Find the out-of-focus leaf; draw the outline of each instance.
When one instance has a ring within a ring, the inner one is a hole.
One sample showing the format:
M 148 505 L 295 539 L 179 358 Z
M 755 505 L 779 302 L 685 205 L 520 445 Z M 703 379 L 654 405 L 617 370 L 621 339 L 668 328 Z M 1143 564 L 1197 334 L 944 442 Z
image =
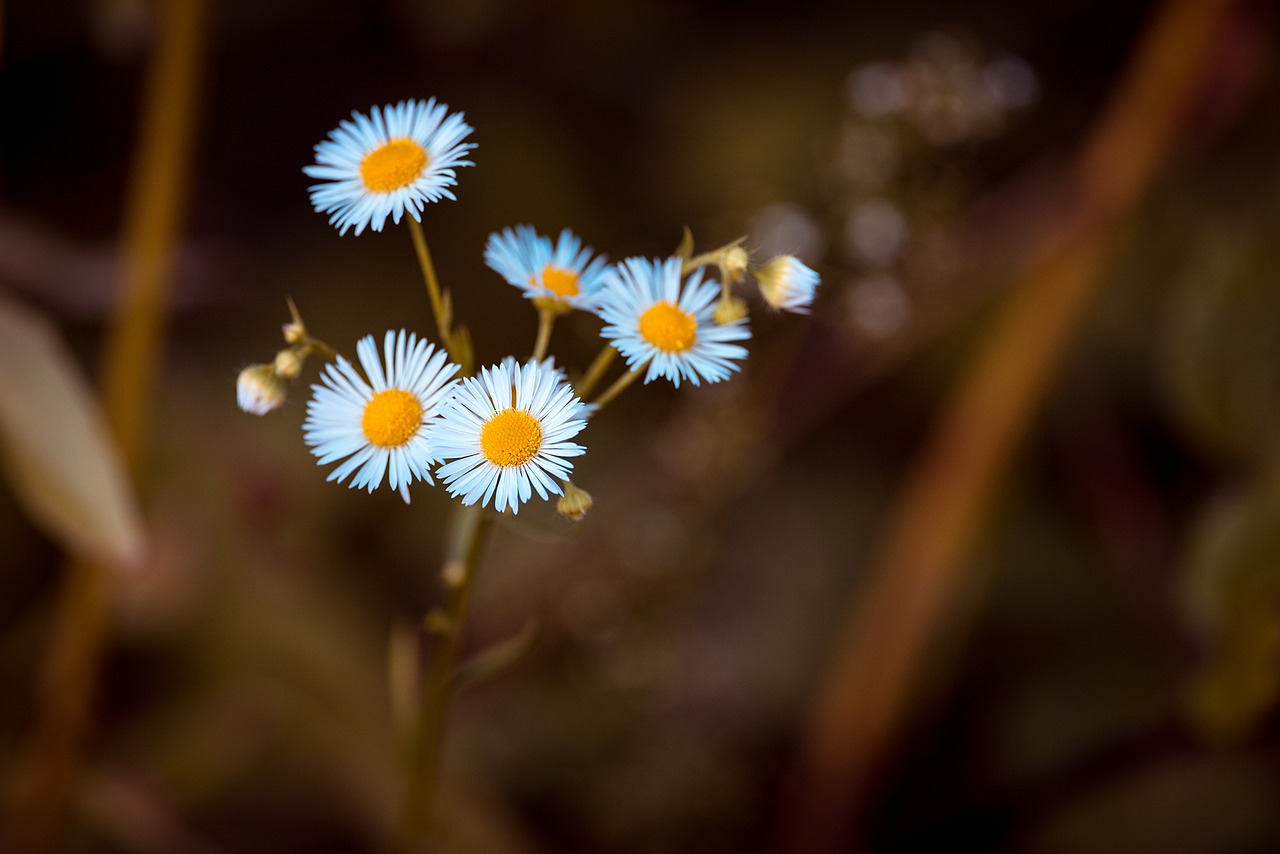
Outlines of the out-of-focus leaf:
M 1182 580 L 1183 603 L 1189 619 L 1205 644 L 1205 655 L 1191 683 L 1187 699 L 1192 718 L 1206 735 L 1219 741 L 1245 737 L 1256 721 L 1274 707 L 1280 695 L 1280 523 L 1280 474 L 1273 465 L 1268 475 L 1246 490 L 1223 496 L 1204 511 L 1192 542 Z
M 529 622 L 519 633 L 480 652 L 461 666 L 453 676 L 453 685 L 455 689 L 483 681 L 501 673 L 514 665 L 530 651 L 538 635 L 537 623 Z
M 51 325 L 39 315 L 11 301 L 0 298 L 0 454 L 17 495 L 34 522 L 74 552 L 123 568 L 136 565 L 142 554 L 143 538 L 140 516 L 115 447 L 110 438 L 92 392 Z
M 1174 396 L 1186 422 L 1208 446 L 1231 455 L 1249 457 L 1264 449 L 1274 448 L 1280 431 L 1280 329 L 1280 243 L 1272 233 L 1249 223 L 1229 222 L 1203 225 L 1196 245 L 1185 262 L 1183 280 L 1173 300 L 1165 364 Z

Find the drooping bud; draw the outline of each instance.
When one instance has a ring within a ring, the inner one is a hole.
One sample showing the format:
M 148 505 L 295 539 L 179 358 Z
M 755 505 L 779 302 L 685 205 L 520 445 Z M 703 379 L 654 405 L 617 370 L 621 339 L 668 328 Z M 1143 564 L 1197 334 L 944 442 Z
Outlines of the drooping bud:
M 292 347 L 279 351 L 276 355 L 273 366 L 276 373 L 280 378 L 287 380 L 296 379 L 301 373 L 305 358 L 299 347 Z
M 564 485 L 564 492 L 557 504 L 557 512 L 562 516 L 576 522 L 583 519 L 593 504 L 593 500 L 590 494 L 567 481 Z
M 748 313 L 748 306 L 743 300 L 730 296 L 720 298 L 713 311 L 713 318 L 718 325 L 725 325 L 746 317 Z
M 272 365 L 261 364 L 251 366 L 242 370 L 237 381 L 237 399 L 239 407 L 246 412 L 257 415 L 263 415 L 280 407 L 285 401 L 287 394 L 286 386 Z
M 820 280 L 816 272 L 791 255 L 780 255 L 772 259 L 763 266 L 752 271 L 759 285 L 762 296 L 774 308 L 800 313 L 808 313 Z

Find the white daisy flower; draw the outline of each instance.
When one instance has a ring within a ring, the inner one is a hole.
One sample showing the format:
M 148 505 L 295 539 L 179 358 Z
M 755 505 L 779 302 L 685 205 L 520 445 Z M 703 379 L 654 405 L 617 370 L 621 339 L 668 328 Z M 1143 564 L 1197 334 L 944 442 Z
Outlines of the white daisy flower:
M 322 385 L 313 385 L 304 426 L 304 439 L 321 466 L 346 457 L 345 461 L 330 473 L 327 480 L 340 482 L 354 472 L 350 487 L 375 490 L 386 475 L 389 484 L 409 503 L 408 485 L 415 479 L 433 483 L 429 467 L 439 459 L 429 435 L 431 420 L 456 383 L 457 365 L 446 363 L 446 353 L 411 333 L 387 331 L 384 343 L 385 373 L 372 335 L 362 338 L 357 345 L 357 354 L 367 380 L 342 356 L 321 373 Z
M 447 116 L 447 106 L 432 100 L 412 100 L 371 110 L 369 116 L 356 112 L 329 134 L 329 138 L 315 146 L 316 164 L 303 168 L 305 175 L 325 181 L 309 188 L 312 203 L 318 212 L 331 214 L 329 221 L 344 233 L 353 225 L 357 236 L 367 227 L 380 231 L 389 215 L 396 224 L 406 211 L 417 221 L 426 203 L 456 197 L 448 188 L 456 184 L 455 167 L 474 164 L 463 158 L 475 145 L 461 141 L 472 131 L 460 112 Z
M 445 463 L 435 472 L 452 496 L 460 496 L 464 505 L 492 503 L 498 513 L 510 508 L 513 513 L 536 492 L 542 498 L 563 492 L 558 481 L 566 480 L 573 466 L 568 459 L 583 454 L 585 447 L 568 441 L 581 431 L 586 422 L 580 417 L 580 401 L 547 362 L 532 362 L 523 366 L 506 363 L 481 370 L 479 377 L 465 378 L 442 407 L 432 427 L 433 450 Z
M 567 372 L 562 368 L 556 365 L 554 356 L 549 356 L 540 363 L 554 373 L 557 383 L 569 389 L 570 393 L 575 393 L 569 381 Z M 598 405 L 577 399 L 577 410 L 572 414 L 572 418 L 588 419 L 599 409 Z M 500 365 L 506 368 L 512 374 L 520 364 L 515 356 L 508 355 L 501 361 Z M 528 369 L 539 364 L 537 360 L 529 359 L 524 364 Z
M 555 307 L 593 311 L 604 279 L 608 259 L 602 255 L 593 256 L 593 248 L 582 246 L 581 240 L 568 229 L 562 230 L 555 244 L 549 238 L 538 235 L 531 226 L 523 225 L 491 234 L 485 248 L 485 262 L 509 283 L 523 290 L 527 298 L 548 300 Z
M 817 273 L 792 255 L 781 255 L 773 258 L 762 267 L 753 271 L 762 295 L 768 304 L 775 308 L 800 313 L 808 313 L 820 280 Z
M 744 317 L 721 325 L 713 321 L 713 311 L 721 290 L 714 280 L 703 281 L 701 269 L 693 273 L 681 286 L 682 260 L 674 256 L 664 261 L 630 258 L 607 272 L 599 312 L 606 324 L 600 333 L 626 358 L 629 369 L 648 364 L 645 383 L 662 375 L 678 386 L 683 378 L 697 385 L 704 379 L 710 382 L 722 381 L 739 368 L 734 361 L 747 357 L 746 349 L 730 342 L 745 340 L 751 336 Z

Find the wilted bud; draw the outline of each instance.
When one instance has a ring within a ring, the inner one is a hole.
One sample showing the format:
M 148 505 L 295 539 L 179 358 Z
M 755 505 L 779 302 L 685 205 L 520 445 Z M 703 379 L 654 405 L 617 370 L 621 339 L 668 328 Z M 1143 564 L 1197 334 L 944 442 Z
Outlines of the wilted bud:
M 237 383 L 237 400 L 241 409 L 254 415 L 263 415 L 281 406 L 285 402 L 287 391 L 285 384 L 276 372 L 272 365 L 260 364 L 243 369 L 239 375 Z
M 283 325 L 282 333 L 287 344 L 296 346 L 309 340 L 305 326 L 297 309 L 291 298 L 287 298 L 287 303 L 290 311 L 291 321 Z
M 557 513 L 575 522 L 582 520 L 593 504 L 593 500 L 590 494 L 567 481 L 564 485 L 564 492 L 557 504 Z
M 742 246 L 736 244 L 725 248 L 721 255 L 719 264 L 722 276 L 727 284 L 732 285 L 742 280 L 748 269 L 749 261 L 749 254 Z
M 299 352 L 299 348 L 293 347 L 279 351 L 276 355 L 274 362 L 274 370 L 279 377 L 286 380 L 296 379 L 300 375 L 304 362 L 304 356 Z
M 727 296 L 719 300 L 713 311 L 713 318 L 718 325 L 725 325 L 737 321 L 747 316 L 748 312 L 747 304 L 742 300 L 731 296 Z
M 772 259 L 762 267 L 753 271 L 763 297 L 774 308 L 800 313 L 808 313 L 820 280 L 816 272 L 791 255 L 781 255 Z

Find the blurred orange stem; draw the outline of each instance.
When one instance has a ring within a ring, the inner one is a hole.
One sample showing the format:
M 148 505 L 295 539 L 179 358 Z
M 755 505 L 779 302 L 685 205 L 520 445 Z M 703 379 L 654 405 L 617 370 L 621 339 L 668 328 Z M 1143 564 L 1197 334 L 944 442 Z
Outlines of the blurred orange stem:
M 1128 73 L 1078 159 L 1076 208 L 1036 246 L 988 335 L 954 389 L 902 489 L 864 587 L 858 591 L 814 703 L 803 744 L 803 774 L 779 841 L 789 851 L 844 850 L 851 819 L 907 710 L 927 654 L 965 580 L 966 562 L 1001 480 L 1046 391 L 1093 296 L 1119 224 L 1132 211 L 1171 152 L 1194 99 L 1229 0 L 1171 0 L 1153 20 Z
M 205 16 L 204 0 L 174 0 L 162 6 L 159 42 L 149 72 L 133 183 L 125 215 L 120 301 L 106 341 L 103 358 L 103 392 L 106 415 L 124 458 L 137 483 L 158 364 L 171 274 L 171 249 L 176 241 L 185 198 Z M 97 690 L 97 674 L 106 638 L 113 577 L 108 568 L 73 559 L 62 589 L 40 687 L 38 718 L 16 766 L 10 804 L 10 819 L 0 849 L 9 852 L 43 852 L 58 849 L 60 832 L 77 777 L 83 744 L 89 729 Z

